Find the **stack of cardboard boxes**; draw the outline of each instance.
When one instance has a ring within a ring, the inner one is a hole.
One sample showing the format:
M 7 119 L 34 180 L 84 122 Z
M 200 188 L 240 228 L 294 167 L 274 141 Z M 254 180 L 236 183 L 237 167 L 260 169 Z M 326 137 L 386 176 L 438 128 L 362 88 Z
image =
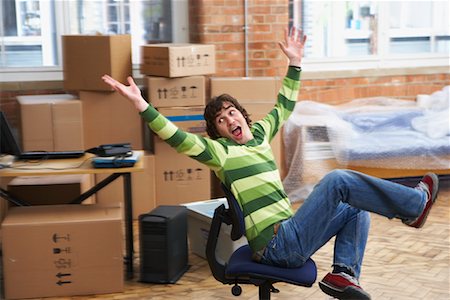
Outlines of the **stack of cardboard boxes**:
M 19 177 L 7 181 L 7 188 L 12 195 L 28 202 L 34 206 L 20 207 L 10 207 L 2 224 L 2 242 L 4 269 L 5 295 L 8 299 L 122 292 L 124 287 L 122 210 L 118 201 L 105 206 L 93 196 L 82 203 L 91 205 L 73 205 L 67 204 L 94 185 L 97 179 L 92 175 L 67 175 L 63 176 Z M 122 80 L 131 74 L 131 39 L 129 35 L 115 36 L 64 36 L 62 41 L 64 50 L 64 86 L 68 93 L 56 95 L 21 96 L 17 97 L 20 114 L 20 131 L 21 143 L 25 151 L 49 151 L 84 150 L 106 143 L 131 142 L 134 149 L 142 149 L 142 123 L 136 112 L 101 80 L 101 74 L 110 74 Z
M 154 147 L 143 146 L 147 136 L 146 125 L 130 103 L 102 81 L 101 76 L 106 73 L 123 82 L 132 74 L 131 53 L 131 39 L 129 35 L 102 36 L 63 36 L 64 89 L 69 93 L 58 95 L 21 96 L 17 98 L 20 110 L 20 138 L 25 151 L 39 150 L 56 151 L 62 150 L 87 149 L 103 144 L 129 142 L 135 150 L 144 149 L 144 172 L 132 173 L 133 218 L 137 219 L 140 214 L 149 212 L 158 205 L 183 203 L 189 201 L 206 200 L 210 198 L 210 171 L 196 162 L 177 153 L 160 141 L 154 141 Z M 123 198 L 121 177 L 82 204 L 96 205 L 67 205 L 69 201 L 105 178 L 103 175 L 65 176 L 2 178 L 2 185 L 19 198 L 27 200 L 35 205 L 30 207 L 10 207 L 2 224 L 2 241 L 6 298 L 19 298 L 61 296 L 119 292 L 123 290 L 123 239 L 121 202 Z M 204 123 L 201 119 L 205 102 L 205 74 L 213 74 L 215 65 L 214 47 L 203 45 L 182 45 L 169 44 L 160 46 L 169 52 L 175 48 L 183 51 L 163 57 L 151 50 L 144 53 L 142 69 L 149 68 L 145 62 L 150 57 L 149 64 L 173 65 L 173 60 L 179 59 L 178 75 L 167 74 L 162 77 L 144 76 L 149 93 L 154 91 L 160 95 L 150 97 L 163 102 L 153 104 L 178 125 L 188 131 L 200 133 L 204 132 Z M 200 58 L 208 59 L 206 65 L 200 65 Z M 197 53 L 197 49 L 208 50 L 204 53 Z M 33 252 L 28 251 L 33 244 Z M 157 69 L 154 65 L 150 70 Z
M 215 47 L 211 45 L 189 44 L 157 44 L 142 46 L 142 56 L 141 73 L 145 75 L 145 84 L 149 100 L 156 109 L 181 129 L 191 133 L 206 135 L 206 125 L 203 115 L 206 99 L 205 75 L 215 74 Z M 209 168 L 186 156 L 178 154 L 175 150 L 155 135 L 154 140 L 156 196 L 156 205 L 172 205 L 201 200 L 211 199 L 211 173 Z

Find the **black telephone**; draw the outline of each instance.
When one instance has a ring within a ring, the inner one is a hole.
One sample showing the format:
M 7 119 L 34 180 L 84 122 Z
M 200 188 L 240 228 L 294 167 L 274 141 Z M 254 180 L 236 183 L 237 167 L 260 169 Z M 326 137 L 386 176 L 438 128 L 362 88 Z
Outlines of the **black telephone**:
M 114 144 L 104 144 L 87 150 L 85 151 L 96 155 L 102 157 L 120 156 L 124 157 L 131 156 L 132 154 L 132 149 L 130 143 L 118 143 Z

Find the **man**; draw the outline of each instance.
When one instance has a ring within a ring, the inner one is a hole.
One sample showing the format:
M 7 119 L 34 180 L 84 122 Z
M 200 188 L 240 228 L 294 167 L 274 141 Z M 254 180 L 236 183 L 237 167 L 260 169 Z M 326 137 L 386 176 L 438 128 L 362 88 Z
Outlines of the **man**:
M 107 75 L 103 75 L 103 80 L 130 101 L 155 133 L 178 151 L 208 166 L 235 196 L 243 211 L 247 238 L 254 254 L 254 259 L 259 262 L 284 267 L 299 267 L 332 237 L 336 237 L 333 268 L 318 285 L 324 292 L 339 299 L 370 299 L 370 295 L 363 290 L 358 283 L 370 222 L 369 211 L 391 218 L 400 218 L 405 224 L 415 227 L 422 227 L 438 193 L 438 177 L 427 173 L 416 188 L 411 188 L 348 170 L 335 170 L 324 177 L 317 185 L 301 207 L 294 213 L 283 187 L 279 173 L 269 143 L 290 115 L 296 103 L 300 84 L 301 64 L 306 37 L 301 30 L 293 28 L 290 33 L 285 32 L 285 40 L 278 45 L 289 60 L 289 67 L 278 96 L 278 100 L 273 109 L 266 117 L 252 125 L 249 115 L 236 99 L 225 94 L 215 98 L 207 104 L 204 115 L 207 125 L 208 138 L 182 131 L 146 102 L 132 78 L 128 78 L 128 86 L 124 85 Z

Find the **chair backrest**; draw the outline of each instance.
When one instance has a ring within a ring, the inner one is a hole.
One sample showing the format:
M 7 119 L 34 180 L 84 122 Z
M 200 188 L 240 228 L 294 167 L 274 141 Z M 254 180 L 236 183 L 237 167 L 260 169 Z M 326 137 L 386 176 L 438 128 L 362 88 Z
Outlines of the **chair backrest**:
M 225 194 L 228 204 L 228 208 L 223 204 L 215 209 L 208 236 L 206 248 L 206 257 L 213 275 L 215 279 L 225 284 L 236 282 L 236 280 L 228 278 L 225 273 L 227 262 L 219 261 L 216 256 L 216 250 L 218 239 L 222 224 L 223 223 L 231 226 L 230 238 L 235 241 L 242 237 L 245 233 L 245 228 L 242 210 L 233 194 L 227 189 L 225 185 L 221 184 L 221 186 Z
M 240 239 L 245 233 L 245 226 L 243 213 L 239 204 L 237 200 L 230 190 L 221 182 L 221 186 L 225 194 L 230 212 L 229 215 L 232 227 L 230 236 L 233 241 Z
M 222 224 L 223 223 L 231 226 L 230 238 L 235 241 L 242 237 L 245 233 L 245 228 L 242 210 L 233 194 L 222 184 L 222 188 L 225 193 L 228 205 L 227 209 L 223 203 L 215 209 L 208 236 L 206 248 L 206 257 L 214 278 L 220 282 L 227 284 L 245 283 L 246 284 L 250 283 L 249 278 L 238 279 L 234 277 L 230 277 L 226 276 L 226 270 L 228 262 L 219 261 L 216 256 L 216 250 L 218 239 Z
M 228 214 L 224 204 L 222 204 L 214 210 L 214 214 L 212 219 L 207 241 L 206 248 L 206 257 L 212 273 L 216 280 L 223 283 L 229 283 L 225 275 L 225 271 L 226 267 L 224 263 L 217 260 L 216 255 L 216 250 L 218 239 L 222 224 L 222 222 L 226 223 L 228 218 Z

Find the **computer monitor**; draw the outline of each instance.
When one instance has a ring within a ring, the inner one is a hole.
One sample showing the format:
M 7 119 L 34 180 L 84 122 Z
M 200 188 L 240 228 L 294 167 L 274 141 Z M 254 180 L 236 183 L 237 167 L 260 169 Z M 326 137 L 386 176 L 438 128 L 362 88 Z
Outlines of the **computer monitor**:
M 20 155 L 21 151 L 19 145 L 18 145 L 16 140 L 13 135 L 13 133 L 4 113 L 4 112 L 0 111 L 0 155 L 3 154 L 8 154 L 13 155 L 15 156 Z

